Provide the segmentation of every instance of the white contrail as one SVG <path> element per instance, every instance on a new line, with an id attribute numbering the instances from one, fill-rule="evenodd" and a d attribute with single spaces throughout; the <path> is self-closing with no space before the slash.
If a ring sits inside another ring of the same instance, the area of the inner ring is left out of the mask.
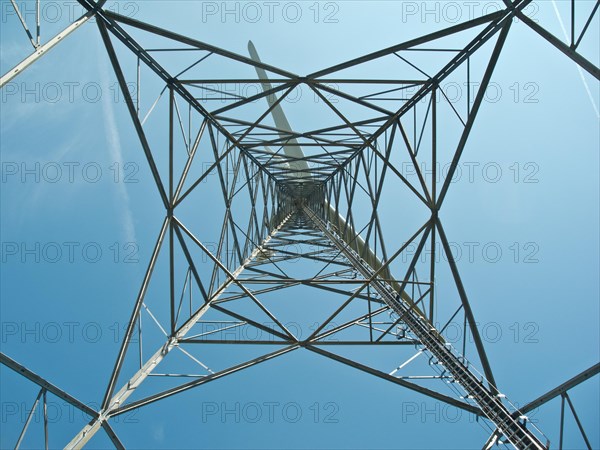
<path id="1" fill-rule="evenodd" d="M 108 148 L 111 159 L 111 163 L 117 163 L 120 177 L 116 184 L 117 194 L 120 199 L 120 205 L 124 237 L 127 242 L 137 242 L 134 222 L 130 204 L 130 199 L 125 185 L 122 178 L 124 165 L 121 144 L 116 123 L 115 116 L 114 106 L 111 100 L 111 96 L 106 93 L 102 96 L 102 105 Z M 100 65 L 101 85 L 105 87 L 109 86 L 110 80 L 108 63 L 105 57 L 100 57 L 101 62 Z"/>
<path id="2" fill-rule="evenodd" d="M 600 113 L 583 72 L 582 68 L 577 64 L 576 65 L 579 73 L 589 98 L 595 111 L 597 118 L 600 119 Z M 559 11 L 555 0 L 552 0 L 553 7 L 556 15 L 558 19 L 566 41 L 569 39 L 567 31 Z"/>

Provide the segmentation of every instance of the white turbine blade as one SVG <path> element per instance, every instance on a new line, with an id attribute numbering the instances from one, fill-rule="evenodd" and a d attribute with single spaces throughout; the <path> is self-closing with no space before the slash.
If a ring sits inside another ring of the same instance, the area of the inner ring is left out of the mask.
<path id="1" fill-rule="evenodd" d="M 282 131 L 279 136 L 283 139 L 287 139 L 288 137 L 285 132 L 292 133 L 292 129 L 281 107 L 281 103 L 273 107 L 275 100 L 275 95 L 270 95 L 266 97 L 270 107 L 272 107 L 271 114 L 277 128 Z M 304 153 L 295 138 L 290 138 L 282 150 L 288 157 L 301 159 L 305 157 Z M 295 177 L 308 177 L 309 164 L 304 160 L 290 162 L 291 169 L 296 170 L 301 172 L 292 172 Z M 273 88 L 263 68 L 255 67 L 258 77 L 261 81 L 262 88 L 265 92 Z M 248 41 L 248 49 L 251 59 L 257 62 L 261 62 L 260 58 L 252 42 Z"/>

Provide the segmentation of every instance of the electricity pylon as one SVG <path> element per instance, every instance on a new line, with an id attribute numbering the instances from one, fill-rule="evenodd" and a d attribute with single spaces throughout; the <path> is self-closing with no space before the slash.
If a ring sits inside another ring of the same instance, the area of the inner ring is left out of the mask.
<path id="1" fill-rule="evenodd" d="M 514 407 L 496 382 L 464 283 L 439 215 L 514 20 L 521 20 L 598 80 L 600 71 L 576 50 L 598 8 L 598 2 L 579 37 L 566 45 L 522 13 L 530 0 L 505 1 L 505 9 L 303 76 L 263 63 L 250 42 L 249 58 L 104 9 L 103 2 L 79 1 L 86 9 L 85 20 L 94 16 L 165 212 L 100 408 L 95 411 L 2 353 L 1 362 L 41 386 L 35 405 L 50 392 L 90 415 L 90 421 L 65 447 L 82 448 L 102 427 L 118 449 L 124 447 L 108 423 L 112 418 L 295 351 L 307 350 L 477 415 L 491 430 L 485 449 L 504 442 L 518 449 L 547 449 L 550 445 L 543 433 L 527 419 L 527 412 L 560 395 L 576 416 L 567 391 L 599 371 L 598 364 L 521 408 Z M 472 99 L 467 98 L 466 115 L 454 110 L 462 128 L 452 153 L 438 147 L 440 103 L 445 95 L 440 84 L 466 70 L 467 83 L 478 86 Z M 301 286 L 325 292 L 338 302 L 313 311 L 319 324 L 307 338 L 288 326 L 275 312 L 296 298 L 287 294 L 272 308 L 270 293 L 294 292 Z M 321 109 L 316 118 L 328 116 L 333 125 L 296 129 L 282 105 L 302 87 L 308 88 Z M 197 349 L 219 344 L 269 346 L 276 349 L 239 363 L 214 369 L 202 361 Z M 392 194 L 411 207 L 401 243 L 392 246 L 378 208 L 383 197 Z M 392 372 L 362 362 L 334 349 L 394 346 L 403 360 Z M 156 105 L 166 99 L 168 152 L 158 151 L 146 124 Z M 392 59 L 410 73 L 405 79 L 355 77 L 353 70 Z M 160 257 L 168 261 L 168 289 L 162 300 L 151 306 L 146 298 Z M 142 74 L 163 89 L 146 116 L 141 115 L 139 103 Z M 161 345 L 147 352 L 142 346 L 144 312 L 164 334 Z M 252 95 L 235 95 L 227 88 L 215 91 L 226 104 L 210 111 L 207 106 L 215 85 L 231 87 L 245 84 L 261 87 Z M 159 372 L 178 351 L 201 373 Z M 244 77 L 224 78 L 204 69 L 213 61 L 237 65 Z M 224 330 L 238 327 L 254 328 L 269 337 L 263 340 L 223 337 Z M 444 338 L 445 327 L 456 318 L 464 323 L 463 340 L 456 346 Z M 192 380 L 140 392 L 152 376 Z M 135 59 L 137 97 L 131 94 L 123 62 L 129 56 Z M 439 286 L 437 253 L 442 251 L 453 285 Z M 216 246 L 210 249 L 202 221 L 215 222 L 219 212 Z M 202 196 L 211 198 L 215 210 L 198 221 L 198 205 Z M 446 157 L 450 171 L 440 183 L 435 167 Z M 2 85 L 38 58 L 40 53 L 3 78 Z M 426 52 L 436 56 L 418 66 L 410 60 Z M 410 179 L 398 169 L 402 163 L 410 165 L 417 177 Z M 470 67 L 474 59 L 483 67 L 476 81 Z M 433 168 L 430 180 L 422 171 L 423 161 Z M 199 155 L 211 158 L 209 166 L 198 164 Z M 446 47 L 446 38 L 452 38 L 453 48 Z M 427 250 L 431 256 L 425 263 L 422 257 Z M 143 41 L 152 36 L 153 48 Z"/>

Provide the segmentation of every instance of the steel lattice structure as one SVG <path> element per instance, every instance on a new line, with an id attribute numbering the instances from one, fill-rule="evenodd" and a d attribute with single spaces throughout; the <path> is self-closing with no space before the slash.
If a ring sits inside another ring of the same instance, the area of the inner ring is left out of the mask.
<path id="1" fill-rule="evenodd" d="M 522 13 L 531 0 L 504 0 L 504 9 L 302 77 L 261 61 L 251 42 L 249 58 L 104 9 L 104 1 L 79 0 L 87 14 L 44 46 L 27 31 L 37 52 L 2 78 L 2 86 L 89 18 L 94 17 L 154 180 L 165 213 L 100 409 L 96 411 L 2 353 L 0 362 L 41 386 L 36 405 L 52 393 L 90 416 L 90 422 L 64 448 L 82 448 L 102 427 L 117 448 L 124 448 L 109 424 L 112 418 L 298 350 L 313 352 L 474 414 L 490 426 L 491 436 L 484 449 L 504 441 L 519 449 L 549 449 L 545 435 L 527 420 L 527 412 L 561 395 L 563 417 L 566 403 L 578 418 L 567 391 L 600 371 L 598 364 L 517 410 L 496 384 L 470 302 L 439 214 L 514 20 L 519 19 L 598 80 L 600 70 L 578 52 L 578 46 L 599 8 L 599 0 L 579 35 L 572 24 L 572 43 L 566 44 Z M 438 184 L 435 170 L 438 159 L 438 105 L 445 95 L 439 84 L 464 69 L 471 85 L 471 61 L 485 48 L 491 49 L 482 67 L 478 88 L 464 116 L 454 110 L 461 124 L 458 143 L 450 155 L 450 170 L 444 181 Z M 264 304 L 263 296 L 290 291 L 306 286 L 341 299 L 308 337 L 301 338 Z M 166 101 L 167 152 L 157 150 L 156 133 L 144 125 L 149 115 L 144 118 L 128 86 L 123 55 L 135 57 L 138 95 L 142 70 L 153 76 L 163 88 L 158 98 Z M 338 125 L 311 129 L 293 129 L 284 113 L 283 102 L 301 86 L 308 87 Z M 416 220 L 405 220 L 407 239 L 398 246 L 385 234 L 378 209 L 382 197 L 401 191 L 412 197 Z M 195 352 L 200 347 L 220 344 L 261 346 L 272 350 L 240 363 L 211 370 Z M 409 357 L 390 373 L 334 351 L 355 346 L 392 346 Z M 136 396 L 151 376 L 175 376 L 159 370 L 178 351 L 194 362 L 200 374 L 174 374 L 191 380 Z M 422 76 L 409 79 L 353 76 L 353 70 L 388 57 L 411 64 Z M 195 219 L 199 192 L 219 203 L 218 246 L 209 248 Z M 161 254 L 168 259 L 168 293 L 153 315 L 145 299 Z M 204 100 L 213 85 L 253 84 L 260 87 L 254 95 L 238 96 L 219 91 L 227 100 L 227 105 L 209 111 Z M 147 351 L 142 348 L 142 317 L 146 311 L 163 332 L 162 344 Z M 202 70 L 216 58 L 242 67 L 248 78 L 213 77 Z M 266 340 L 222 339 L 222 330 L 248 326 L 269 336 Z M 454 319 L 463 321 L 467 332 L 460 345 L 452 346 L 444 337 L 445 327 Z M 453 286 L 439 286 L 436 276 L 438 251 L 444 252 Z M 435 53 L 435 72 L 409 62 L 414 55 Z M 467 32 L 473 34 L 461 48 L 444 48 L 443 40 Z M 409 180 L 398 168 L 404 162 L 413 165 L 417 180 Z M 429 181 L 419 168 L 422 161 L 430 162 L 434 172 Z M 473 336 L 474 356 L 466 359 L 467 333 Z M 201 154 L 211 162 L 200 171 L 195 163 Z M 312 262 L 310 272 L 293 265 L 300 260 Z M 454 304 L 444 298 L 450 288 L 455 292 Z M 425 250 L 434 256 L 426 264 L 420 258 Z M 208 189 L 206 182 L 210 175 L 218 181 Z M 202 259 L 210 261 L 210 270 L 198 263 Z M 200 325 L 208 323 L 216 327 L 208 331 Z M 417 93 L 403 97 L 409 87 Z M 417 249 L 405 259 L 408 247 Z M 135 337 L 140 345 L 129 345 Z"/>

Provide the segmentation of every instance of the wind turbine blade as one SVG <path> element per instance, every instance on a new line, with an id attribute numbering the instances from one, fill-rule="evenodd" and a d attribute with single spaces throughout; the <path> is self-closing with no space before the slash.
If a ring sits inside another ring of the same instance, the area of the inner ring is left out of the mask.
<path id="1" fill-rule="evenodd" d="M 296 138 L 291 137 L 286 133 L 291 133 L 292 129 L 282 108 L 280 103 L 273 107 L 275 101 L 274 95 L 270 95 L 266 97 L 270 107 L 274 108 L 270 111 L 277 128 L 282 131 L 279 134 L 282 140 L 287 140 L 287 144 L 283 149 L 284 154 L 291 158 L 298 159 L 290 162 L 290 166 L 292 170 L 296 170 L 301 172 L 291 172 L 295 177 L 305 177 L 309 176 L 307 171 L 310 169 L 308 163 L 303 159 L 305 156 Z M 264 69 L 255 66 L 258 77 L 261 81 L 262 88 L 265 92 L 273 88 Z M 261 62 L 260 58 L 252 41 L 248 41 L 248 49 L 251 59 L 257 62 Z"/>

